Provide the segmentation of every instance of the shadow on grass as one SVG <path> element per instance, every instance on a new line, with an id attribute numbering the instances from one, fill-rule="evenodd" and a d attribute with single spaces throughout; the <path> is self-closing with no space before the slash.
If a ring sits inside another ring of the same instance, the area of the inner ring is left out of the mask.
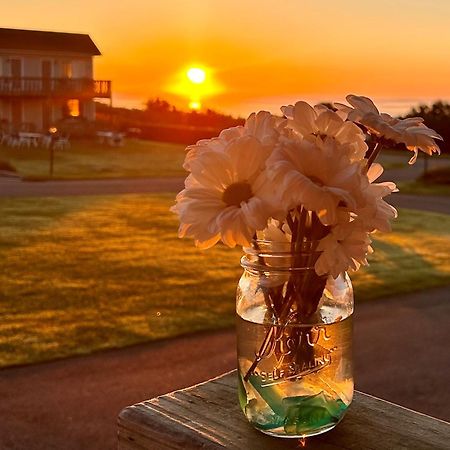
<path id="1" fill-rule="evenodd" d="M 0 224 L 0 249 L 11 249 L 17 247 L 26 247 L 30 242 L 29 238 L 43 232 L 47 232 L 45 239 L 52 235 L 52 229 L 56 227 L 66 218 L 84 212 L 102 210 L 106 213 L 114 214 L 116 218 L 125 220 L 130 217 L 125 214 L 121 217 L 117 210 L 117 199 L 123 200 L 124 196 L 75 196 L 71 197 L 41 197 L 19 198 L 0 198 L 1 217 Z M 148 215 L 146 221 L 145 226 L 141 218 L 141 227 L 148 226 Z M 73 238 L 68 230 L 66 236 L 69 240 Z M 129 223 L 130 228 L 136 225 Z M 145 198 L 145 193 L 140 196 Z M 76 223 L 76 216 L 73 221 Z"/>
<path id="2" fill-rule="evenodd" d="M 234 324 L 235 289 L 242 270 L 239 265 L 240 249 L 231 250 L 220 245 L 204 252 L 195 248 L 190 240 L 180 240 L 176 237 L 177 219 L 168 209 L 173 202 L 174 194 L 150 195 L 0 200 L 0 206 L 7 205 L 7 214 L 0 217 L 0 255 L 3 265 L 0 275 L 0 366 L 60 358 L 161 339 L 201 330 L 222 328 Z M 354 281 L 357 302 L 449 283 L 448 242 L 449 217 L 441 214 L 414 212 L 404 210 L 391 235 L 377 239 L 370 267 L 350 276 Z"/>
<path id="3" fill-rule="evenodd" d="M 377 298 L 393 296 L 397 294 L 423 290 L 432 287 L 450 284 L 450 276 L 448 272 L 439 270 L 439 267 L 432 263 L 416 252 L 400 245 L 377 240 L 375 244 L 376 250 L 373 260 L 370 266 L 361 272 L 356 273 L 351 276 L 355 283 L 355 300 L 360 301 L 369 300 Z M 371 275 L 370 279 L 366 281 L 363 278 L 365 273 Z"/>

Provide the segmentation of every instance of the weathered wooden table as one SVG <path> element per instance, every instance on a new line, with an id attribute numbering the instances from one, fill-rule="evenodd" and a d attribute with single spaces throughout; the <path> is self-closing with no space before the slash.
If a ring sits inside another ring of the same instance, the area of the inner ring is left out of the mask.
<path id="1" fill-rule="evenodd" d="M 240 410 L 237 399 L 237 377 L 234 371 L 210 381 L 125 408 L 120 414 L 118 422 L 119 428 L 118 437 L 120 450 L 199 449 L 271 450 L 279 449 L 299 449 L 301 443 L 295 439 L 276 439 L 260 433 L 251 427 Z M 354 449 L 394 450 L 399 449 L 423 450 L 430 449 L 450 449 L 450 424 L 357 391 L 353 403 L 343 420 L 335 429 L 322 435 L 307 439 L 306 448 L 323 450 Z"/>

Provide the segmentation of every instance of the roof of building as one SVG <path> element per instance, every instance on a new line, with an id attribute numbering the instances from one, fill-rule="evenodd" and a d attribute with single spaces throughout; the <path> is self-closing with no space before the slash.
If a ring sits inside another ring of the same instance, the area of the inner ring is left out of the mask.
<path id="1" fill-rule="evenodd" d="M 77 53 L 82 53 L 92 55 L 101 55 L 101 53 L 88 34 L 83 34 L 30 30 L 0 28 L 0 49 L 31 50 L 51 51 Z"/>

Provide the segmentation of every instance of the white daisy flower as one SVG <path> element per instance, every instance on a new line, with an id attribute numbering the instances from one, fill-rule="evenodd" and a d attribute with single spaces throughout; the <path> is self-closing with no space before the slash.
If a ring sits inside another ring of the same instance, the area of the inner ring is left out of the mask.
<path id="1" fill-rule="evenodd" d="M 353 162 L 339 150 L 339 144 L 335 139 L 326 138 L 319 146 L 312 142 L 297 136 L 281 138 L 277 147 L 267 161 L 269 176 L 280 191 L 280 204 L 286 205 L 288 210 L 302 204 L 307 210 L 315 211 L 324 225 L 331 225 L 337 223 L 338 217 L 338 207 L 343 206 L 350 211 L 354 211 L 357 207 L 365 202 L 361 190 L 361 186 L 365 178 L 363 162 Z"/>
<path id="2" fill-rule="evenodd" d="M 275 251 L 286 251 L 286 244 L 291 242 L 291 231 L 287 225 L 287 224 L 281 221 L 271 218 L 268 222 L 266 228 L 259 232 L 258 233 L 258 239 L 273 242 L 275 246 L 279 243 L 280 247 L 275 247 Z"/>
<path id="3" fill-rule="evenodd" d="M 177 195 L 177 203 L 171 210 L 179 215 L 180 222 L 179 237 L 194 237 L 197 246 L 208 249 L 220 240 L 230 247 L 237 245 L 248 246 L 257 230 L 265 229 L 269 217 L 274 214 L 272 186 L 264 172 L 267 150 L 258 139 L 247 134 L 227 142 L 223 140 L 223 147 L 217 150 L 215 141 L 213 150 L 208 150 L 204 147 L 188 162 L 191 173 L 185 183 L 186 188 Z"/>
<path id="4" fill-rule="evenodd" d="M 288 120 L 286 126 L 294 130 L 306 139 L 317 139 L 334 138 L 341 146 L 341 151 L 346 151 L 351 160 L 360 160 L 364 158 L 368 148 L 365 142 L 365 136 L 359 127 L 352 122 L 348 121 L 341 117 L 340 113 L 331 110 L 324 105 L 317 105 L 313 107 L 303 101 L 299 101 L 293 106 L 291 105 L 280 108 Z"/>
<path id="5" fill-rule="evenodd" d="M 272 115 L 272 114 L 266 111 L 258 111 L 260 112 L 250 114 L 243 126 L 238 126 L 226 129 L 221 132 L 218 137 L 200 140 L 196 144 L 186 147 L 187 153 L 183 166 L 184 170 L 191 171 L 191 162 L 196 160 L 203 152 L 208 152 L 212 150 L 217 151 L 222 151 L 228 143 L 235 139 L 245 136 L 252 136 L 258 139 L 267 154 L 272 150 L 278 139 L 280 131 L 283 126 L 285 121 Z"/>
<path id="6" fill-rule="evenodd" d="M 353 108 L 340 104 L 335 105 L 341 111 L 346 113 L 349 120 L 365 126 L 369 131 L 379 138 L 405 145 L 407 149 L 414 152 L 414 156 L 410 159 L 409 163 L 412 164 L 416 161 L 419 150 L 431 155 L 435 152 L 439 154 L 440 150 L 434 139 L 442 140 L 442 137 L 437 133 L 423 124 L 423 119 L 419 117 L 410 118 L 401 120 L 392 117 L 388 114 L 379 112 L 372 100 L 364 96 L 348 95 L 346 98 Z"/>
<path id="7" fill-rule="evenodd" d="M 321 240 L 317 248 L 321 253 L 315 264 L 315 270 L 318 275 L 330 274 L 335 279 L 342 273 L 349 269 L 356 271 L 362 265 L 367 265 L 367 255 L 373 252 L 369 236 L 362 223 L 355 219 L 354 221 L 337 225 L 331 228 L 330 233 Z"/>
<path id="8" fill-rule="evenodd" d="M 419 119 L 423 118 L 409 118 L 404 120 L 393 119 L 392 126 L 395 131 L 399 133 L 396 141 L 404 144 L 408 150 L 414 152 L 414 156 L 410 159 L 409 164 L 414 164 L 417 159 L 419 149 L 430 156 L 434 153 L 440 154 L 440 149 L 434 139 L 442 140 L 443 138 L 437 133 L 423 124 Z"/>
<path id="9" fill-rule="evenodd" d="M 223 130 L 220 134 L 218 139 L 224 139 L 228 141 L 238 137 L 249 135 L 258 139 L 263 146 L 273 148 L 277 141 L 281 130 L 283 128 L 285 121 L 281 118 L 277 117 L 266 111 L 258 111 L 260 112 L 250 114 L 244 125 Z"/>
<path id="10" fill-rule="evenodd" d="M 366 203 L 364 207 L 357 210 L 358 219 L 369 233 L 378 230 L 384 232 L 391 232 L 391 221 L 397 217 L 397 210 L 392 206 L 382 199 L 392 193 L 397 191 L 396 185 L 391 182 L 373 183 L 383 172 L 383 167 L 376 163 L 370 167 L 367 174 L 368 180 L 367 186 L 362 190 L 366 198 Z"/>

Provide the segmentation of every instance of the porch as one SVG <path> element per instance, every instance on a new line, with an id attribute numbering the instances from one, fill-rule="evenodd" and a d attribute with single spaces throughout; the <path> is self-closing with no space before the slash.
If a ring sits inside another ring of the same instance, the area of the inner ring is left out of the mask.
<path id="1" fill-rule="evenodd" d="M 111 98 L 111 80 L 95 80 L 87 78 L 54 78 L 32 77 L 0 77 L 0 98 L 13 97 L 36 97 L 69 98 Z"/>

